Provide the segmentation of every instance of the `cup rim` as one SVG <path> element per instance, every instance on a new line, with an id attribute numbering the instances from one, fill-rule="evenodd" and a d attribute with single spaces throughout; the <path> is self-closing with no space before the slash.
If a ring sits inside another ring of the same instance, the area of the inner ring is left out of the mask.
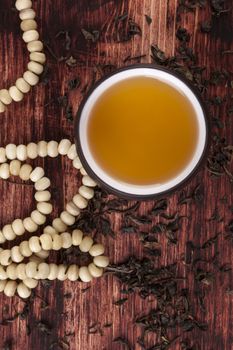
<path id="1" fill-rule="evenodd" d="M 206 105 L 203 101 L 200 93 L 196 87 L 186 78 L 178 72 L 173 71 L 166 67 L 148 63 L 149 64 L 134 64 L 119 68 L 98 80 L 88 91 L 81 103 L 77 112 L 75 120 L 75 142 L 78 155 L 84 168 L 91 177 L 102 187 L 112 194 L 131 200 L 148 200 L 160 198 L 165 195 L 168 195 L 183 187 L 187 183 L 189 182 L 198 171 L 201 166 L 205 163 L 210 145 L 210 122 Z M 162 71 L 174 76 L 183 82 L 191 91 L 197 99 L 203 113 L 206 130 L 205 142 L 202 153 L 198 161 L 190 173 L 182 180 L 169 189 L 157 193 L 145 194 L 133 194 L 122 191 L 113 187 L 101 179 L 93 170 L 90 166 L 84 154 L 79 136 L 80 122 L 82 113 L 87 101 L 94 91 L 104 82 L 108 79 L 117 74 L 124 71 L 137 69 L 139 68 L 148 68 Z"/>

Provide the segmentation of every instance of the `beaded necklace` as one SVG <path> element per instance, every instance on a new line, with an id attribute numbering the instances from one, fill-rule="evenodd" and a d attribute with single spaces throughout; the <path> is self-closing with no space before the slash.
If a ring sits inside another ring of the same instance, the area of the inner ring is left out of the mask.
<path id="1" fill-rule="evenodd" d="M 30 91 L 31 87 L 37 85 L 39 81 L 39 76 L 44 70 L 43 64 L 45 63 L 46 59 L 45 54 L 41 51 L 43 51 L 43 43 L 39 39 L 39 34 L 37 30 L 37 24 L 35 20 L 36 13 L 32 8 L 32 0 L 17 0 L 15 4 L 16 9 L 19 11 L 19 16 L 21 20 L 21 24 L 20 26 L 23 33 L 22 37 L 24 41 L 27 45 L 27 48 L 30 53 L 30 60 L 27 66 L 28 71 L 24 72 L 23 77 L 18 78 L 13 86 L 8 89 L 0 89 L 0 113 L 5 112 L 6 106 L 10 104 L 14 101 L 19 102 L 23 99 L 24 95 Z"/>
<path id="2" fill-rule="evenodd" d="M 56 279 L 64 281 L 66 279 L 73 281 L 80 279 L 83 282 L 89 282 L 94 278 L 102 276 L 104 268 L 108 266 L 109 262 L 109 258 L 104 255 L 104 246 L 94 242 L 90 236 L 84 236 L 82 231 L 78 230 L 67 232 L 68 226 L 72 226 L 79 215 L 81 210 L 86 208 L 89 200 L 93 198 L 96 184 L 87 174 L 84 169 L 77 154 L 75 144 L 73 144 L 67 139 L 63 139 L 59 144 L 55 141 L 34 143 L 30 143 L 27 145 L 19 145 L 9 144 L 4 148 L 0 147 L 0 178 L 7 180 L 11 176 L 18 176 L 24 181 L 32 180 L 35 190 L 35 199 L 37 203 L 36 209 L 31 213 L 30 217 L 23 219 L 16 219 L 10 224 L 5 225 L 0 232 L 0 244 L 13 240 L 18 236 L 24 235 L 26 231 L 30 233 L 36 232 L 39 226 L 45 224 L 47 215 L 51 214 L 53 208 L 50 202 L 51 196 L 49 191 L 50 183 L 50 179 L 46 177 L 43 167 L 37 167 L 34 170 L 30 164 L 21 164 L 28 159 L 34 159 L 48 156 L 53 158 L 59 155 L 66 156 L 73 162 L 73 166 L 81 172 L 82 176 L 82 184 L 77 193 L 70 202 L 66 205 L 66 209 L 57 218 L 53 219 L 52 224 L 44 228 L 41 236 L 33 236 L 10 249 L 4 249 L 0 248 L 0 292 L 3 291 L 8 297 L 12 296 L 17 292 L 20 297 L 27 298 L 31 295 L 31 289 L 36 287 L 39 279 L 47 279 L 52 280 Z M 89 253 L 93 260 L 88 266 L 83 266 L 79 267 L 73 264 L 71 266 L 51 264 L 46 263 L 45 260 L 49 255 L 50 250 L 69 249 L 72 246 L 78 246 L 81 252 L 85 253 Z M 29 260 L 23 264 L 24 258 Z"/>

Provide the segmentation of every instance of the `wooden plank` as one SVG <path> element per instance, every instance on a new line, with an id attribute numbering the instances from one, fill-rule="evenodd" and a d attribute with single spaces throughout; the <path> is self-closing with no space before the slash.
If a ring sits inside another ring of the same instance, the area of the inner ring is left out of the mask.
<path id="1" fill-rule="evenodd" d="M 13 104 L 1 118 L 0 139 L 1 146 L 11 143 L 26 143 L 43 139 L 60 139 L 67 136 L 73 139 L 73 123 L 66 119 L 65 112 L 57 102 L 57 98 L 66 93 L 75 114 L 81 101 L 80 88 L 68 92 L 67 81 L 80 76 L 82 88 L 91 86 L 93 78 L 98 79 L 99 73 L 95 75 L 96 66 L 110 64 L 121 67 L 128 56 L 146 55 L 140 62 L 151 62 L 150 53 L 150 44 L 157 44 L 169 57 L 174 54 L 179 45 L 176 35 L 177 26 L 185 27 L 191 35 L 190 45 L 198 55 L 198 65 L 205 65 L 207 78 L 211 71 L 226 69 L 233 72 L 232 55 L 222 55 L 222 51 L 233 49 L 232 10 L 218 18 L 214 19 L 214 30 L 209 34 L 200 33 L 200 21 L 210 20 L 211 12 L 210 7 L 183 14 L 179 24 L 175 22 L 178 0 L 122 0 L 62 1 L 42 0 L 34 3 L 37 13 L 40 33 L 56 56 L 73 56 L 79 64 L 71 69 L 64 61 L 59 63 L 47 50 L 49 77 L 48 83 L 37 86 L 20 104 Z M 113 305 L 113 301 L 121 297 L 120 291 L 122 287 L 114 277 L 108 275 L 91 284 L 86 292 L 81 284 L 53 282 L 49 288 L 42 284 L 36 291 L 36 296 L 31 304 L 28 316 L 24 319 L 18 318 L 10 324 L 0 326 L 0 348 L 7 349 L 3 347 L 7 340 L 12 340 L 12 349 L 17 350 L 27 349 L 45 350 L 60 338 L 66 337 L 71 350 L 119 350 L 124 348 L 112 341 L 118 336 L 127 337 L 135 350 L 141 349 L 136 340 L 141 336 L 141 328 L 132 324 L 136 317 L 147 312 L 156 306 L 156 300 L 143 300 L 136 294 L 131 295 L 123 307 Z M 189 288 L 194 299 L 197 285 L 192 271 L 182 263 L 187 241 L 192 240 L 199 246 L 220 231 L 219 242 L 203 255 L 208 258 L 219 251 L 219 264 L 233 264 L 232 245 L 225 240 L 226 225 L 231 220 L 231 212 L 228 207 L 232 202 L 232 186 L 227 176 L 216 179 L 210 177 L 206 169 L 202 169 L 185 189 L 187 193 L 200 183 L 204 189 L 204 198 L 202 203 L 179 207 L 179 214 L 189 216 L 182 221 L 182 225 L 177 246 L 169 245 L 165 236 L 159 238 L 162 249 L 160 264 L 179 262 L 180 271 L 188 278 L 183 287 Z M 225 294 L 227 288 L 232 288 L 232 272 L 221 274 L 217 272 L 215 281 L 210 286 L 204 286 L 206 313 L 201 312 L 195 303 L 194 312 L 199 321 L 207 322 L 209 326 L 205 333 L 197 329 L 189 333 L 182 333 L 181 339 L 188 338 L 202 350 L 231 350 L 233 341 L 232 327 L 233 303 L 232 296 Z M 2 86 L 7 87 L 14 82 L 15 78 L 21 75 L 27 65 L 28 57 L 25 47 L 20 37 L 19 20 L 15 11 L 7 0 L 2 0 L 0 6 L 0 73 Z M 51 218 L 59 213 L 75 191 L 81 180 L 66 160 L 55 160 L 36 160 L 34 164 L 43 165 L 52 181 L 53 203 L 56 209 Z M 23 185 L 17 180 L 13 183 L 0 181 L 1 204 L 0 209 L 0 219 L 1 225 L 11 222 L 14 218 L 26 216 L 34 206 L 31 186 Z M 104 242 L 112 263 L 121 262 L 130 255 L 143 256 L 145 253 L 137 234 L 121 234 L 122 217 L 119 213 L 111 215 L 112 227 L 116 233 L 116 239 L 99 235 L 98 240 Z M 126 13 L 142 28 L 142 36 L 136 36 L 129 41 L 120 44 L 116 31 L 116 17 Z M 10 299 L 0 295 L 1 310 L 0 321 L 12 316 L 24 308 L 24 303 L 17 297 Z M 232 145 L 232 120 L 228 117 L 225 109 L 220 107 L 221 119 L 228 122 L 227 127 L 220 131 Z M 92 44 L 86 42 L 81 32 L 82 28 L 101 31 L 99 42 Z M 226 96 L 229 104 L 232 93 L 225 86 L 209 88 L 208 97 L 213 97 L 217 95 Z M 61 31 L 68 31 L 71 38 L 71 50 L 65 51 L 62 36 L 56 39 L 56 34 Z M 44 335 L 36 326 L 38 320 L 47 321 L 52 327 L 51 335 Z M 169 197 L 169 214 L 177 211 L 179 192 Z M 224 221 L 218 223 L 208 220 L 217 207 Z M 152 206 L 153 202 L 141 203 L 138 214 L 146 214 Z M 104 333 L 88 334 L 89 327 L 98 322 Z M 154 345 L 154 336 L 148 336 L 148 347 Z M 144 14 L 151 16 L 152 24 L 148 26 Z M 179 350 L 179 341 L 171 346 L 170 350 Z M 219 201 L 227 195 L 227 205 Z M 112 327 L 104 328 L 106 323 L 112 323 Z M 230 0 L 225 3 L 227 9 L 231 4 Z M 153 225 L 157 222 L 159 218 L 154 218 Z M 54 349 L 59 349 L 58 345 L 54 345 Z M 69 298 L 63 296 L 70 293 Z"/>

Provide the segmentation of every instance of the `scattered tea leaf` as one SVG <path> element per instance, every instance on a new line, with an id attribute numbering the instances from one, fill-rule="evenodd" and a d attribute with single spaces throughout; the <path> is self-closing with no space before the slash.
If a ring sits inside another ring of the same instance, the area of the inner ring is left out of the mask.
<path id="1" fill-rule="evenodd" d="M 190 40 L 190 35 L 187 30 L 187 29 L 180 27 L 177 29 L 176 36 L 181 42 L 189 42 Z"/>
<path id="2" fill-rule="evenodd" d="M 125 13 L 121 14 L 123 15 L 116 16 L 115 21 L 117 22 L 126 20 L 128 17 L 128 13 L 127 12 Z"/>
<path id="3" fill-rule="evenodd" d="M 120 306 L 124 304 L 128 299 L 129 298 L 123 298 L 121 299 L 120 299 L 116 301 L 113 302 L 113 305 Z"/>
<path id="4" fill-rule="evenodd" d="M 149 15 L 145 14 L 146 21 L 148 25 L 151 25 L 152 21 L 152 19 Z"/>
<path id="5" fill-rule="evenodd" d="M 210 33 L 212 29 L 212 22 L 210 21 L 203 21 L 200 26 L 201 27 L 201 31 L 204 33 Z"/>
<path id="6" fill-rule="evenodd" d="M 92 43 L 96 43 L 99 39 L 100 35 L 100 32 L 97 30 L 89 31 L 83 28 L 82 27 L 81 31 L 85 39 L 85 40 L 90 41 L 92 41 Z"/>
<path id="7" fill-rule="evenodd" d="M 131 350 L 131 347 L 128 340 L 127 339 L 122 337 L 117 337 L 119 338 L 116 338 L 112 341 L 115 343 L 117 343 L 124 346 L 125 350 Z"/>
<path id="8" fill-rule="evenodd" d="M 68 31 L 60 31 L 56 34 L 55 38 L 59 38 L 64 37 L 64 46 L 67 51 L 69 51 L 71 48 L 71 39 L 70 35 Z M 61 38 L 60 40 L 62 40 Z"/>
<path id="9" fill-rule="evenodd" d="M 69 57 L 69 58 L 65 60 L 65 63 L 70 67 L 76 67 L 77 65 L 77 59 L 72 56 Z"/>
<path id="10" fill-rule="evenodd" d="M 72 106 L 68 105 L 70 106 L 67 106 L 65 113 L 65 114 L 67 121 L 72 122 L 74 118 L 73 117 L 73 113 Z"/>
<path id="11" fill-rule="evenodd" d="M 50 325 L 46 322 L 48 321 L 39 321 L 36 325 L 37 327 L 41 332 L 42 333 L 47 336 L 48 336 L 52 334 L 52 330 Z"/>
<path id="12" fill-rule="evenodd" d="M 163 51 L 159 49 L 160 48 L 156 45 L 152 45 L 151 48 L 152 59 L 156 62 L 160 64 L 167 64 L 168 60 L 168 58 Z"/>
<path id="13" fill-rule="evenodd" d="M 80 88 L 81 82 L 81 81 L 79 77 L 77 78 L 76 78 L 69 80 L 68 85 L 69 90 L 73 90 L 78 88 L 79 86 Z"/>
<path id="14" fill-rule="evenodd" d="M 211 0 L 210 3 L 211 3 L 211 7 L 213 11 L 214 15 L 219 16 L 223 13 L 230 11 L 228 10 L 230 9 L 225 9 L 225 5 L 226 1 L 224 0 Z"/>
<path id="15" fill-rule="evenodd" d="M 152 210 L 152 214 L 157 215 L 164 211 L 166 211 L 168 206 L 167 201 L 167 199 L 162 199 L 158 201 L 155 205 Z"/>
<path id="16" fill-rule="evenodd" d="M 124 226 L 121 228 L 121 232 L 124 233 L 135 233 L 136 231 L 135 227 L 133 226 Z"/>
<path id="17" fill-rule="evenodd" d="M 220 234 L 221 233 L 217 233 L 215 236 L 207 240 L 201 247 L 201 249 L 205 249 L 210 247 L 215 243 L 216 243 L 218 238 Z"/>

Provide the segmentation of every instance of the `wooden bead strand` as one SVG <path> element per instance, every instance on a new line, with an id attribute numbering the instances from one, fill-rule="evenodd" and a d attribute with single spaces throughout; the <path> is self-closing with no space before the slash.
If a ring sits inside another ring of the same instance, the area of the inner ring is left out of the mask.
<path id="1" fill-rule="evenodd" d="M 22 145 L 17 146 L 12 144 L 8 145 L 4 148 L 0 147 L 0 178 L 4 179 L 8 179 L 11 175 L 18 176 L 25 181 L 29 180 L 33 182 L 36 191 L 34 197 L 37 202 L 36 208 L 28 218 L 14 220 L 12 224 L 5 225 L 0 232 L 0 243 L 13 240 L 18 236 L 23 235 L 27 231 L 31 233 L 37 231 L 38 226 L 45 224 L 47 215 L 51 214 L 53 208 L 49 202 L 51 195 L 48 189 L 50 185 L 50 181 L 45 175 L 44 169 L 40 167 L 33 168 L 28 164 L 21 164 L 24 160 L 48 156 L 53 158 L 59 155 L 66 156 L 73 161 L 73 166 L 82 173 L 82 184 L 77 193 L 70 202 L 66 205 L 66 209 L 61 213 L 59 217 L 53 219 L 51 226 L 46 226 L 40 236 L 33 236 L 10 249 L 0 249 L 0 290 L 4 292 L 6 296 L 12 296 L 17 292 L 21 298 L 29 298 L 32 289 L 36 287 L 39 279 L 47 279 L 52 280 L 57 279 L 63 281 L 67 279 L 71 281 L 75 281 L 90 282 L 93 278 L 97 278 L 102 276 L 104 269 L 109 263 L 109 258 L 104 255 L 104 248 L 102 244 L 94 243 L 93 239 L 89 236 L 84 236 L 82 231 L 73 229 L 72 233 L 67 232 L 67 228 L 74 224 L 82 209 L 86 208 L 90 199 L 94 196 L 94 188 L 96 184 L 87 174 L 83 168 L 77 154 L 75 145 L 71 143 L 68 139 L 63 139 L 60 143 L 53 141 L 48 142 L 42 141 L 38 143 L 30 143 L 26 146 Z M 72 266 L 50 264 L 45 262 L 52 250 L 57 251 L 61 249 L 68 249 L 72 246 L 79 247 L 80 251 L 84 253 L 88 253 L 94 260 L 87 266 L 78 266 L 73 264 Z M 25 258 L 30 261 L 26 263 L 23 262 Z"/>
<path id="2" fill-rule="evenodd" d="M 31 293 L 31 289 L 36 288 L 38 280 L 46 279 L 53 280 L 57 279 L 63 281 L 67 279 L 71 281 L 75 281 L 79 280 L 83 282 L 89 282 L 94 278 L 98 278 L 103 275 L 104 269 L 109 265 L 109 258 L 103 255 L 105 250 L 103 245 L 95 243 L 90 236 L 84 236 L 82 231 L 75 229 L 72 233 L 64 232 L 61 234 L 56 233 L 52 236 L 44 233 L 40 237 L 32 236 L 29 240 L 27 250 L 23 249 L 23 245 L 13 247 L 11 250 L 2 250 L 0 253 L 0 285 L 3 281 L 7 281 L 6 295 L 11 296 L 12 292 L 17 290 L 19 296 L 23 298 L 29 297 Z M 59 265 L 46 263 L 44 260 L 49 256 L 49 251 L 56 250 L 67 249 L 72 246 L 79 247 L 80 251 L 88 253 L 94 260 L 87 266 L 80 266 L 73 264 L 69 266 L 62 264 Z M 22 262 L 24 258 L 29 256 L 34 257 L 27 263 Z M 11 284 L 7 283 L 12 280 L 19 280 L 22 282 Z M 8 294 L 8 289 L 10 290 Z"/>
<path id="3" fill-rule="evenodd" d="M 30 60 L 27 67 L 28 69 L 23 75 L 23 77 L 18 78 L 13 86 L 8 89 L 0 89 L 0 114 L 6 111 L 7 106 L 13 102 L 20 102 L 24 98 L 24 94 L 28 93 L 31 89 L 31 87 L 36 85 L 39 81 L 39 75 L 42 74 L 46 60 L 45 54 L 43 52 L 43 43 L 39 39 L 39 34 L 37 30 L 37 24 L 35 20 L 36 13 L 32 8 L 32 0 L 18 0 L 14 3 L 17 10 L 18 10 L 21 21 L 20 27 L 23 33 L 22 37 L 23 41 L 27 44 L 27 48 L 30 54 Z"/>
<path id="4" fill-rule="evenodd" d="M 52 205 L 48 201 L 50 200 L 51 196 L 49 191 L 44 192 L 42 191 L 37 191 L 35 197 L 37 204 L 36 210 L 33 211 L 30 216 L 22 220 L 18 219 L 14 220 L 12 224 L 8 224 L 3 227 L 0 231 L 0 243 L 4 243 L 6 241 L 10 241 L 14 240 L 17 236 L 21 236 L 27 231 L 32 233 L 36 231 L 38 227 L 44 224 L 46 220 L 46 215 L 49 215 L 52 211 Z M 0 178 L 7 180 L 11 176 L 19 176 L 21 180 L 26 181 L 31 180 L 34 184 L 34 186 L 37 190 L 38 186 L 38 182 L 43 179 L 46 179 L 47 185 L 48 183 L 47 189 L 50 184 L 50 180 L 44 177 L 44 171 L 42 167 L 37 167 L 33 170 L 30 164 L 24 164 L 22 165 L 20 161 L 15 159 L 8 163 L 2 163 L 0 166 Z M 8 145 L 6 148 L 6 158 L 11 159 L 16 157 L 16 145 Z M 43 199 L 43 202 L 40 200 Z"/>

